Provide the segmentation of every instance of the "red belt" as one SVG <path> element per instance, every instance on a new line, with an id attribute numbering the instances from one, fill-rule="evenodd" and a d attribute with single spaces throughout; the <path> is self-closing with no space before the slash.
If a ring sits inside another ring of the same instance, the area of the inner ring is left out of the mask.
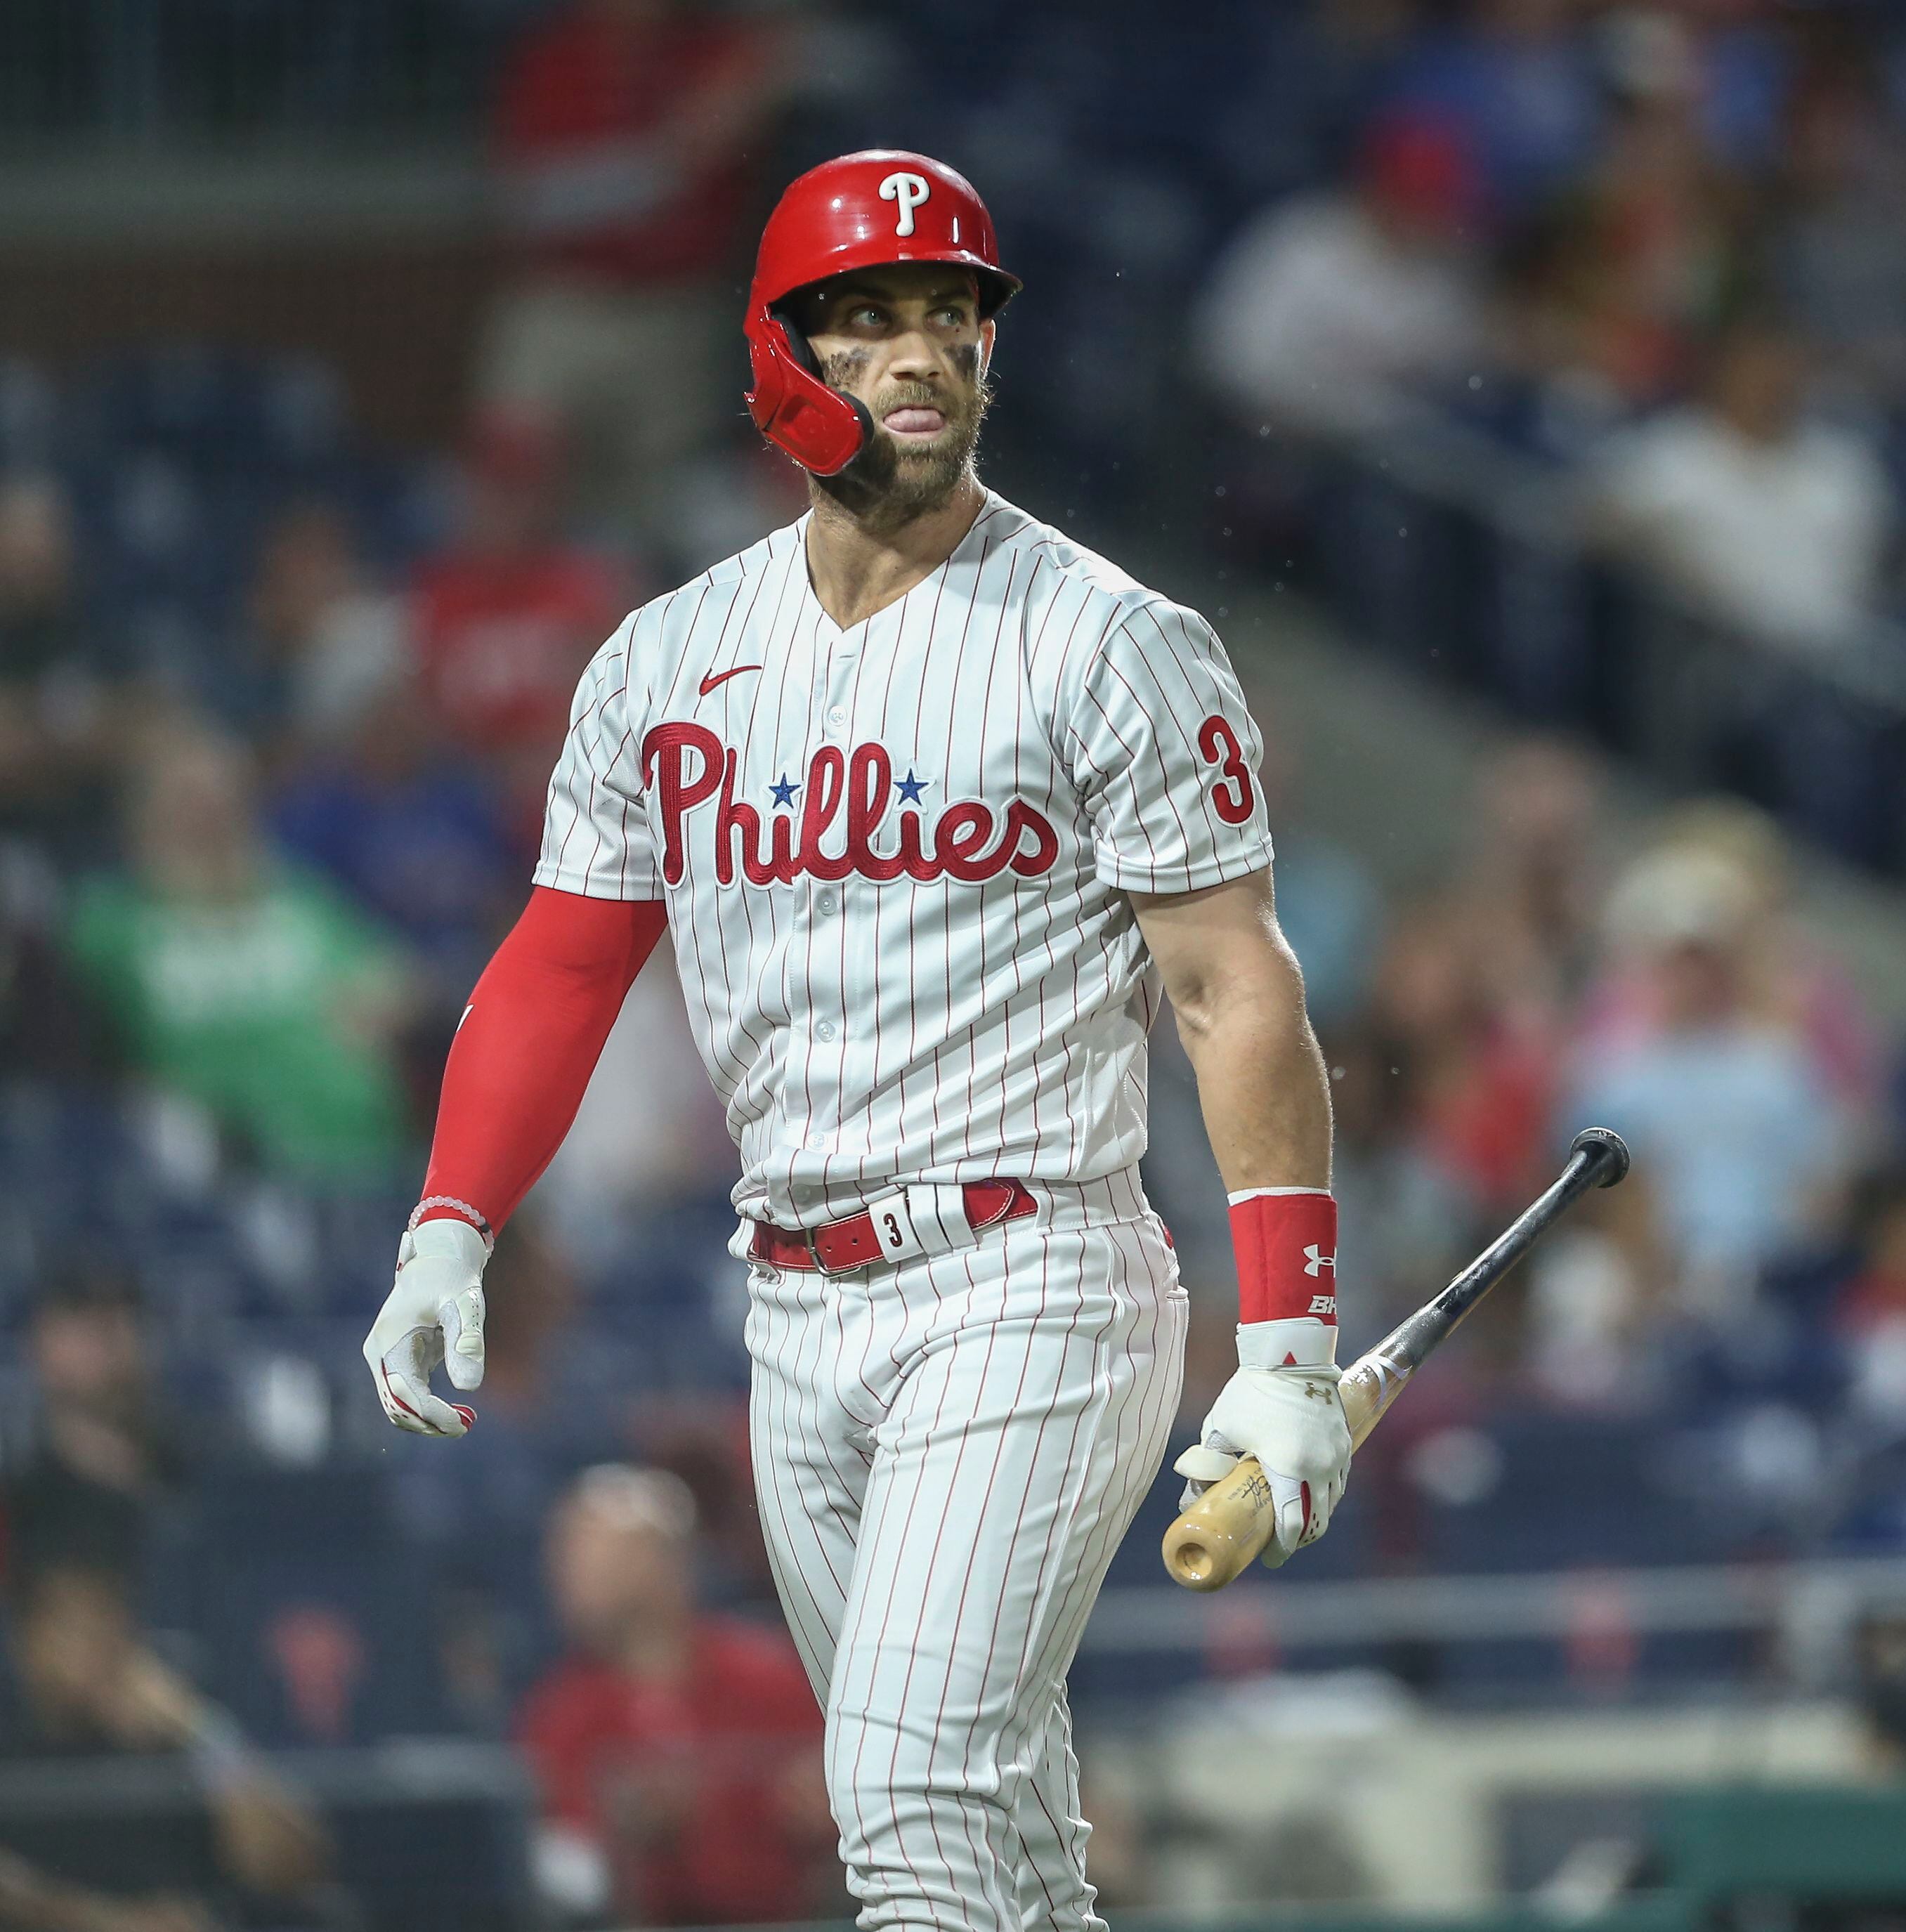
<path id="1" fill-rule="evenodd" d="M 767 1222 L 755 1222 L 749 1252 L 752 1260 L 786 1270 L 819 1270 L 830 1275 L 854 1270 L 881 1261 L 888 1252 L 878 1224 L 879 1203 L 858 1214 L 818 1226 L 810 1231 L 786 1230 Z M 988 1180 L 965 1184 L 962 1190 L 965 1216 L 974 1232 L 1036 1213 L 1038 1203 L 1024 1184 L 1016 1180 Z"/>

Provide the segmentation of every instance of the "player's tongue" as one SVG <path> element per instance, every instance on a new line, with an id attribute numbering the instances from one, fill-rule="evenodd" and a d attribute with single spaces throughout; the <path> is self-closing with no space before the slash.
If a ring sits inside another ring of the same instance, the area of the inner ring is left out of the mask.
<path id="1" fill-rule="evenodd" d="M 946 426 L 946 416 L 939 408 L 926 405 L 902 405 L 888 412 L 882 419 L 886 429 L 897 434 L 936 434 Z"/>

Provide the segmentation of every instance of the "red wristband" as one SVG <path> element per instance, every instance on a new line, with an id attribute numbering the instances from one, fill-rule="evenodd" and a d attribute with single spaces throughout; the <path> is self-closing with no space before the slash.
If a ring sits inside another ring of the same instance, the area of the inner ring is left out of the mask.
<path id="1" fill-rule="evenodd" d="M 1308 1317 L 1334 1328 L 1337 1324 L 1336 1262 L 1338 1210 L 1334 1198 L 1325 1190 L 1304 1189 L 1255 1191 L 1232 1198 L 1230 1213 L 1239 1286 L 1240 1324 Z"/>

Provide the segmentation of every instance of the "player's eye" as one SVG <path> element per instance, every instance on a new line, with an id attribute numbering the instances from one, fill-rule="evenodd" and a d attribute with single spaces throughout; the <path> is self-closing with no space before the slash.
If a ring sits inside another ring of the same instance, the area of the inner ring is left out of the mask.
<path id="1" fill-rule="evenodd" d="M 850 326 L 878 327 L 885 320 L 884 312 L 877 306 L 869 304 L 857 304 L 849 309 L 845 319 Z"/>
<path id="2" fill-rule="evenodd" d="M 959 305 L 947 305 L 935 311 L 935 320 L 948 328 L 957 328 L 964 325 L 968 319 L 966 309 Z"/>

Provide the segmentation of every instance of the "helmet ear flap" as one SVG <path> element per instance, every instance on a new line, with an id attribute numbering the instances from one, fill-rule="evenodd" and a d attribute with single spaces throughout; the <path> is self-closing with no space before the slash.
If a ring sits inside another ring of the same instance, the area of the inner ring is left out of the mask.
<path id="1" fill-rule="evenodd" d="M 812 347 L 783 315 L 764 308 L 749 317 L 745 326 L 755 386 L 747 398 L 752 418 L 767 439 L 816 476 L 833 476 L 847 466 L 871 439 L 874 428 L 870 413 L 859 400 L 830 388 L 822 379 Z"/>
<path id="2" fill-rule="evenodd" d="M 828 385 L 819 358 L 806 334 L 799 328 L 787 307 L 778 305 L 769 311 L 771 321 L 776 322 L 802 370 L 825 389 L 828 397 L 847 404 L 852 410 L 860 424 L 863 448 L 875 434 L 875 425 L 869 410 L 859 398 Z"/>

